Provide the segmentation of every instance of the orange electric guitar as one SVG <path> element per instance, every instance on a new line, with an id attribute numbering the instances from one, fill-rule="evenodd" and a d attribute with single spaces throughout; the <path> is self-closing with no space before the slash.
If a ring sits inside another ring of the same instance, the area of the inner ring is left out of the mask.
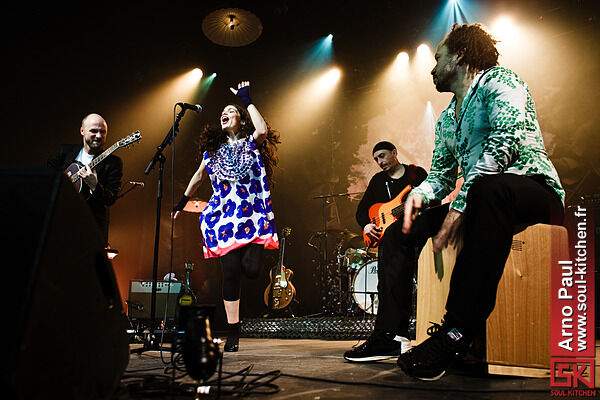
<path id="1" fill-rule="evenodd" d="M 378 247 L 380 241 L 383 236 L 386 229 L 394 222 L 399 219 L 403 218 L 404 212 L 404 203 L 408 194 L 412 190 L 412 185 L 407 185 L 395 198 L 385 203 L 377 203 L 372 205 L 369 209 L 369 216 L 370 222 L 381 228 L 381 233 L 378 241 L 363 233 L 363 238 L 366 246 L 371 248 Z"/>

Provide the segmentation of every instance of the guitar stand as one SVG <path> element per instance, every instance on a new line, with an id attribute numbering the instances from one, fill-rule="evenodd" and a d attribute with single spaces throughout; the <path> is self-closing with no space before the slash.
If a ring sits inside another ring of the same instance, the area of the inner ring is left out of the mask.
<path id="1" fill-rule="evenodd" d="M 265 319 L 278 318 L 295 318 L 295 314 L 294 316 L 292 309 L 291 311 L 291 305 L 290 305 L 284 309 L 280 310 L 271 310 L 266 312 L 266 313 L 261 317 Z"/>
<path id="2" fill-rule="evenodd" d="M 268 307 L 266 313 L 261 317 L 266 319 L 273 318 L 296 318 L 294 311 L 293 304 L 300 304 L 300 302 L 295 295 L 291 303 L 285 308 L 279 310 Z"/>

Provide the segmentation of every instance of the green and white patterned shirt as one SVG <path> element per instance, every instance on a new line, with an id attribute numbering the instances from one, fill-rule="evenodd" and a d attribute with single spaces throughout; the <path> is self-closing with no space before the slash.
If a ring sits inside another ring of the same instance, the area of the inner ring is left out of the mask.
<path id="1" fill-rule="evenodd" d="M 545 150 L 533 100 L 526 84 L 512 71 L 503 67 L 493 67 L 486 72 L 482 71 L 476 75 L 463 101 L 458 119 L 455 117 L 456 97 L 452 99 L 437 121 L 431 170 L 426 180 L 413 190 L 411 194 L 421 194 L 426 204 L 435 199 L 440 201 L 454 189 L 459 167 L 463 172 L 464 182 L 459 193 L 450 206 L 457 211 L 465 212 L 468 189 L 478 177 L 488 174 L 510 173 L 520 175 L 543 175 L 547 184 L 554 190 L 564 203 L 565 192 L 562 188 L 558 175 Z"/>

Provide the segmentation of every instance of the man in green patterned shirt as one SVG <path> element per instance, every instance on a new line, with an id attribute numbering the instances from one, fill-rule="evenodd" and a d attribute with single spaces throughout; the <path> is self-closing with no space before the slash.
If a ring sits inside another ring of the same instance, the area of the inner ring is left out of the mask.
<path id="1" fill-rule="evenodd" d="M 478 24 L 455 25 L 438 46 L 435 57 L 437 62 L 431 73 L 437 91 L 454 93 L 454 97 L 437 121 L 431 170 L 426 180 L 413 190 L 406 202 L 403 229 L 406 244 L 421 243 L 424 237 L 432 236 L 435 252 L 450 244 L 461 246 L 452 275 L 443 324 L 430 327 L 431 336 L 421 344 L 398 358 L 398 365 L 409 375 L 425 380 L 439 379 L 456 357 L 464 354 L 495 306 L 496 292 L 510 248 L 515 228 L 540 223 L 561 224 L 564 216 L 564 193 L 558 176 L 545 150 L 533 100 L 526 84 L 511 70 L 497 65 L 498 53 L 495 40 Z M 459 169 L 464 177 L 462 188 L 443 217 L 425 208 L 432 200 L 441 200 L 451 192 L 455 185 Z"/>

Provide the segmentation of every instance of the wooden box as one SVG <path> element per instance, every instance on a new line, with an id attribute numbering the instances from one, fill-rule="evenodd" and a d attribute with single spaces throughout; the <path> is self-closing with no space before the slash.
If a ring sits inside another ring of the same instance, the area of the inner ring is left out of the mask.
<path id="1" fill-rule="evenodd" d="M 538 224 L 527 228 L 514 236 L 511 251 L 498 289 L 495 309 L 487 320 L 486 355 L 490 373 L 525 376 L 549 376 L 549 308 L 550 272 L 554 261 L 569 259 L 567 231 L 564 227 Z M 433 255 L 430 239 L 419 257 L 419 267 L 417 305 L 417 344 L 427 337 L 426 331 L 430 321 L 439 323 L 445 312 L 445 304 L 449 287 L 450 278 L 456 255 L 454 248 L 447 248 L 439 255 Z M 442 262 L 434 262 L 435 257 L 441 258 Z"/>

